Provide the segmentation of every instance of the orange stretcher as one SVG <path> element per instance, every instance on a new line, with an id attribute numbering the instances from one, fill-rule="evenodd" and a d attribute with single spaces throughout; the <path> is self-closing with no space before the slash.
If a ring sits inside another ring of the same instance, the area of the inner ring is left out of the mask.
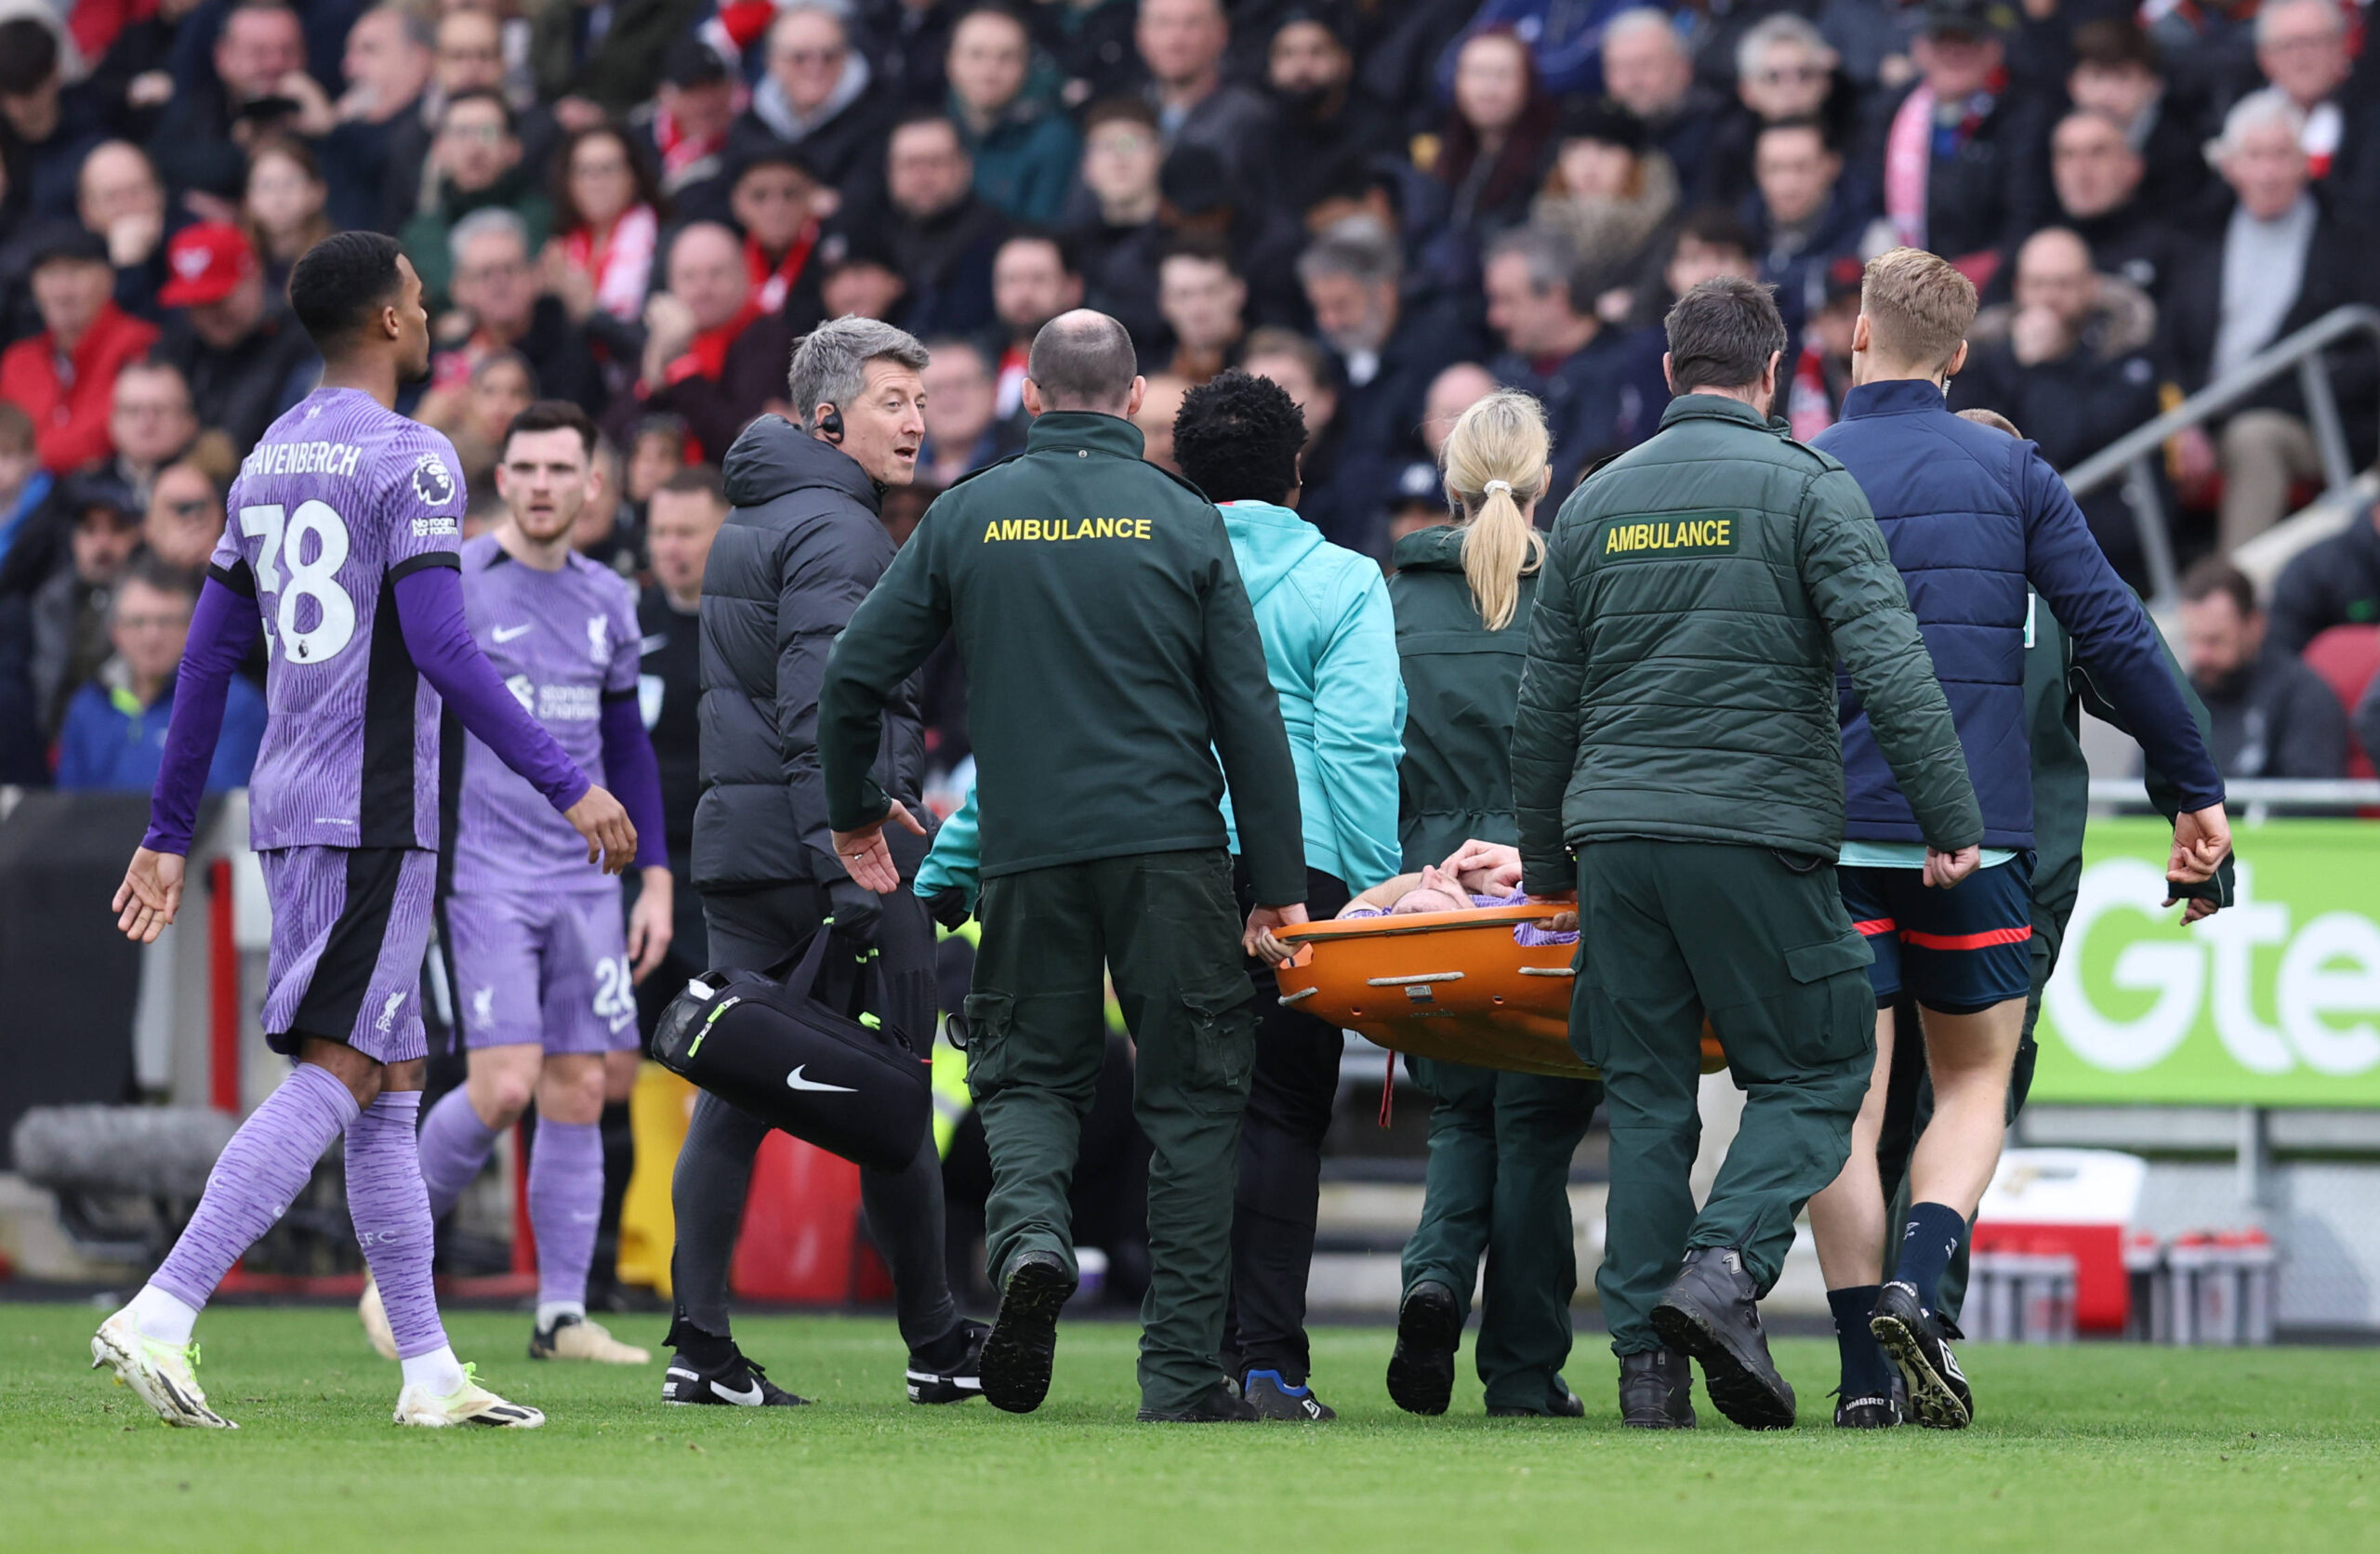
<path id="1" fill-rule="evenodd" d="M 1317 1015 L 1402 1054 L 1491 1068 L 1567 1077 L 1598 1077 L 1568 1045 L 1568 1021 L 1576 945 L 1562 943 L 1530 946 L 1514 942 L 1514 926 L 1550 918 L 1567 909 L 1540 902 L 1454 912 L 1331 920 L 1274 930 L 1296 954 L 1276 971 L 1282 1005 Z M 1725 1063 L 1707 1022 L 1701 1038 L 1703 1072 L 1717 1072 Z"/>

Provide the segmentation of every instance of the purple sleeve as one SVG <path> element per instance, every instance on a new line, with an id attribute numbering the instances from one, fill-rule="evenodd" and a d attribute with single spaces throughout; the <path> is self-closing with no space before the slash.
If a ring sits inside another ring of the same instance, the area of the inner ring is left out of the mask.
<path id="1" fill-rule="evenodd" d="M 242 588 L 247 572 L 244 563 L 234 573 L 214 568 L 202 590 L 175 683 L 174 702 L 159 774 L 152 789 L 152 819 L 141 846 L 154 851 L 186 855 L 192 843 L 197 804 L 203 793 L 223 722 L 231 678 L 253 643 L 260 615 L 251 588 Z"/>
<path id="2" fill-rule="evenodd" d="M 394 593 L 402 636 L 418 671 L 446 701 L 465 728 L 545 796 L 557 811 L 567 810 L 587 794 L 591 783 L 543 728 L 524 711 L 475 643 L 466 623 L 459 573 L 452 564 L 417 566 L 396 580 Z"/>
<path id="3" fill-rule="evenodd" d="M 627 810 L 637 834 L 636 867 L 668 867 L 668 862 L 657 761 L 643 724 L 635 691 L 606 694 L 602 706 L 600 728 L 604 772 L 613 791 Z"/>

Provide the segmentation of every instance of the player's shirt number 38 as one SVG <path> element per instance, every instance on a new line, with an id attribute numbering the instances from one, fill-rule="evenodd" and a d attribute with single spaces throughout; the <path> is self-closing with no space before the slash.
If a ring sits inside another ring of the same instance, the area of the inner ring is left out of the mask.
<path id="1" fill-rule="evenodd" d="M 242 507 L 238 514 L 242 533 L 260 540 L 255 569 L 258 589 L 272 599 L 274 607 L 264 612 L 268 643 L 298 661 L 311 664 L 332 659 L 350 643 L 356 626 L 355 603 L 335 576 L 350 554 L 349 529 L 338 513 L 321 499 L 308 499 L 291 514 L 280 504 Z M 301 627 L 300 600 L 311 600 L 313 624 Z"/>

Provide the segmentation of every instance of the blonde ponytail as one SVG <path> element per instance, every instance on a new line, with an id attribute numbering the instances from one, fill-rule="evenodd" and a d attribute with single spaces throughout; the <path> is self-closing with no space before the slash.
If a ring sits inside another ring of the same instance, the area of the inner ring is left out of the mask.
<path id="1" fill-rule="evenodd" d="M 1445 481 L 1450 503 L 1465 529 L 1462 548 L 1463 568 L 1475 608 L 1490 631 L 1510 626 L 1517 608 L 1520 578 L 1542 565 L 1545 544 L 1524 509 L 1543 496 L 1549 479 L 1550 439 L 1541 405 L 1532 395 L 1504 389 L 1481 400 L 1461 414 L 1441 450 Z"/>

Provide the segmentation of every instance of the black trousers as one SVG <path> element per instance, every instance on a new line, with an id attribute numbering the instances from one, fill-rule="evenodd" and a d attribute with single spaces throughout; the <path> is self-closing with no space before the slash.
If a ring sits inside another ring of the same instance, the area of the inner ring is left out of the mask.
<path id="1" fill-rule="evenodd" d="M 1236 1377 L 1252 1370 L 1276 1370 L 1290 1386 L 1304 1383 L 1311 1364 L 1305 1326 L 1307 1284 L 1315 1248 L 1322 1146 L 1333 1112 L 1344 1036 L 1336 1024 L 1278 1004 L 1278 984 L 1270 966 L 1251 957 L 1246 962 L 1261 1010 L 1251 1088 L 1242 1123 L 1232 1238 L 1232 1281 L 1224 1346 L 1226 1366 Z M 1306 907 L 1315 921 L 1335 916 L 1351 897 L 1344 882 L 1309 868 Z M 1256 903 L 1246 865 L 1235 860 L 1235 884 L 1243 914 Z"/>
<path id="2" fill-rule="evenodd" d="M 677 1323 L 720 1337 L 729 1336 L 728 1272 L 749 1188 L 753 1159 L 769 1126 L 707 1093 L 698 1097 L 671 1183 L 677 1236 L 671 1267 Z M 915 1160 L 898 1172 L 862 1170 L 862 1197 L 867 1231 L 893 1277 L 898 1326 L 914 1350 L 946 1335 L 959 1321 L 945 1262 L 943 1187 L 939 1156 L 930 1129 Z M 830 912 L 825 889 L 805 882 L 705 898 L 710 959 L 715 968 L 760 971 L 778 963 L 808 942 Z M 877 942 L 892 1007 L 882 1012 L 926 1054 L 932 1049 L 936 1010 L 933 928 L 921 903 L 905 889 L 884 898 Z"/>

